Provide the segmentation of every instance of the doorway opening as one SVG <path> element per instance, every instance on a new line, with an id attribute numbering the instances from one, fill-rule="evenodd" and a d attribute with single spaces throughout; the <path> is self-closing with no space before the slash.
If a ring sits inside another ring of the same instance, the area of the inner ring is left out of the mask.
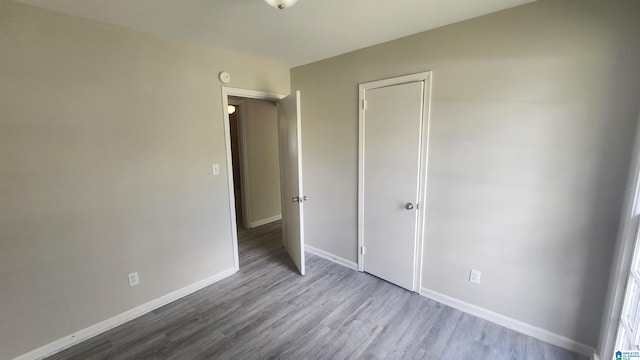
<path id="1" fill-rule="evenodd" d="M 231 150 L 236 227 L 238 243 L 238 266 L 245 266 L 258 260 L 256 254 L 269 255 L 259 251 L 261 239 L 269 238 L 269 247 L 282 236 L 281 213 L 279 148 L 277 116 L 277 103 L 271 100 L 257 99 L 228 96 L 228 115 Z"/>
<path id="2" fill-rule="evenodd" d="M 280 220 L 282 216 L 281 207 L 279 149 L 277 114 L 277 103 L 270 100 L 255 99 L 235 97 L 229 97 L 228 102 L 229 120 L 231 143 L 233 178 L 236 210 L 236 221 L 238 229 L 251 229 Z"/>
<path id="3" fill-rule="evenodd" d="M 303 202 L 308 199 L 302 193 L 300 114 L 300 91 L 287 96 L 250 90 L 222 87 L 222 93 L 227 165 L 227 177 L 229 193 L 229 204 L 234 266 L 236 272 L 240 269 L 239 246 L 239 231 L 250 230 L 268 224 L 280 227 L 282 235 L 282 244 L 302 276 L 305 272 L 304 247 Z M 254 231 L 249 234 L 260 233 Z"/>

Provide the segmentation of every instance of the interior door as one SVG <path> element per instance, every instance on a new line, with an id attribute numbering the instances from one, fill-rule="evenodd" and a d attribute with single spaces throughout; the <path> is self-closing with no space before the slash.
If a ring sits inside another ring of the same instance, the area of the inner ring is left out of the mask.
<path id="1" fill-rule="evenodd" d="M 366 107 L 364 111 L 364 147 L 361 155 L 362 177 L 361 201 L 362 221 L 361 225 L 363 250 L 362 260 L 364 271 L 410 290 L 415 291 L 416 261 L 420 183 L 420 169 L 424 89 L 424 81 L 416 81 L 397 85 L 368 89 L 365 92 Z"/>
<path id="2" fill-rule="evenodd" d="M 306 197 L 303 193 L 301 130 L 300 91 L 296 92 L 280 100 L 278 110 L 278 117 L 280 141 L 281 183 L 283 236 L 284 246 L 298 269 L 301 275 L 305 275 L 304 232 L 304 204 Z"/>

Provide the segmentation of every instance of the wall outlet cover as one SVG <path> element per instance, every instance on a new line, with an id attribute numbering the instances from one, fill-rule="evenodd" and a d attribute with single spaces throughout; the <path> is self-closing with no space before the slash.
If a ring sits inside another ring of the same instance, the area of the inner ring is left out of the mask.
<path id="1" fill-rule="evenodd" d="M 139 278 L 138 272 L 133 272 L 128 275 L 129 284 L 130 288 L 132 286 L 138 285 L 140 281 Z"/>

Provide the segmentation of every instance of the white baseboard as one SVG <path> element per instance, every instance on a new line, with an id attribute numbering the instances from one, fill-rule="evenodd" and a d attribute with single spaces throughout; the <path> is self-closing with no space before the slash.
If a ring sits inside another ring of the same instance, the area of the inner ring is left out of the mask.
<path id="1" fill-rule="evenodd" d="M 576 353 L 589 357 L 598 358 L 594 348 L 563 336 L 534 326 L 506 316 L 454 298 L 422 287 L 419 294 L 423 296 L 464 312 L 524 334 L 545 342 Z"/>
<path id="2" fill-rule="evenodd" d="M 320 249 L 318 249 L 308 245 L 305 245 L 305 251 L 315 255 L 329 260 L 336 263 L 352 269 L 357 270 L 358 268 L 357 264 L 354 262 L 335 255 Z"/>
<path id="3" fill-rule="evenodd" d="M 600 360 L 600 359 L 599 355 L 595 352 L 592 354 L 592 358 L 590 359 L 595 360 Z"/>
<path id="4" fill-rule="evenodd" d="M 281 214 L 279 215 L 278 215 L 267 218 L 252 222 L 250 222 L 249 227 L 252 228 L 254 228 L 263 225 L 279 220 L 283 219 L 282 218 Z"/>
<path id="5" fill-rule="evenodd" d="M 54 354 L 127 322 L 199 290 L 223 279 L 237 272 L 236 268 L 230 268 L 212 276 L 197 282 L 141 305 L 67 336 L 52 342 L 13 359 L 14 360 L 37 360 Z"/>

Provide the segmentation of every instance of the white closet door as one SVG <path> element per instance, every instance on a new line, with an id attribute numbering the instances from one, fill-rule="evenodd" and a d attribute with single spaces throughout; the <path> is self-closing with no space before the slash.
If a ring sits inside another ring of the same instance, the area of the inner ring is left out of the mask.
<path id="1" fill-rule="evenodd" d="M 420 161 L 425 84 L 424 80 L 365 90 L 364 131 L 364 150 L 361 156 L 362 167 L 361 196 L 362 223 L 361 227 L 364 250 L 362 257 L 364 271 L 410 290 L 415 290 L 416 260 L 418 225 L 418 206 L 420 178 Z"/>

